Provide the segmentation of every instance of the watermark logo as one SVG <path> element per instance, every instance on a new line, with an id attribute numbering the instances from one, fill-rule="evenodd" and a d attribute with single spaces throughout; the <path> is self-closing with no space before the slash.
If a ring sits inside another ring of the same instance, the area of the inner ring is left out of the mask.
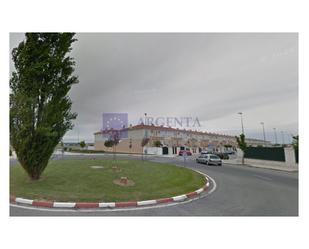
<path id="1" fill-rule="evenodd" d="M 162 126 L 171 127 L 190 128 L 196 128 L 201 127 L 200 121 L 199 121 L 198 117 L 150 117 L 146 116 L 148 117 L 142 117 L 139 119 L 139 123 L 142 123 L 148 125 Z"/>
<path id="2" fill-rule="evenodd" d="M 102 117 L 103 119 L 103 123 L 102 127 L 103 137 L 109 139 L 118 135 L 119 139 L 128 137 L 128 129 L 127 131 L 128 125 L 128 113 L 103 113 Z"/>
<path id="3" fill-rule="evenodd" d="M 102 131 L 103 137 L 112 140 L 116 137 L 120 139 L 124 138 L 128 138 L 128 130 L 129 126 L 128 121 L 128 113 L 103 113 L 102 118 L 103 116 L 103 120 Z M 157 117 L 150 117 L 145 114 L 145 117 L 141 117 L 136 124 L 154 125 L 155 126 L 187 128 L 197 128 L 201 127 L 200 121 L 199 121 L 198 117 L 168 117 L 170 116 L 164 117 L 163 116 Z"/>

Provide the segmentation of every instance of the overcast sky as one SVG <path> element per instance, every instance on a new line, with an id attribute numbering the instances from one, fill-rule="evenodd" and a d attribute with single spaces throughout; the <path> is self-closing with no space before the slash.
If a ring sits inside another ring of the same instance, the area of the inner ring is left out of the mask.
<path id="1" fill-rule="evenodd" d="M 261 121 L 265 122 L 266 140 L 274 141 L 274 127 L 277 131 L 278 142 L 282 141 L 282 130 L 286 142 L 290 139 L 289 134 L 298 134 L 298 37 L 296 33 L 185 33 L 181 34 L 137 33 L 84 33 L 75 35 L 78 41 L 74 43 L 72 54 L 76 61 L 76 70 L 80 83 L 72 87 L 70 94 L 73 104 L 72 108 L 78 115 L 75 128 L 66 134 L 64 141 L 77 141 L 79 132 L 79 140 L 94 141 L 93 133 L 102 128 L 102 112 L 124 112 L 129 114 L 129 123 L 136 124 L 145 112 L 152 117 L 197 117 L 200 121 L 201 126 L 199 130 L 237 135 L 241 132 L 240 116 L 236 113 L 243 112 L 245 134 L 249 137 L 263 139 Z M 10 50 L 23 40 L 24 34 L 10 34 Z M 13 67 L 11 62 L 11 72 Z"/>

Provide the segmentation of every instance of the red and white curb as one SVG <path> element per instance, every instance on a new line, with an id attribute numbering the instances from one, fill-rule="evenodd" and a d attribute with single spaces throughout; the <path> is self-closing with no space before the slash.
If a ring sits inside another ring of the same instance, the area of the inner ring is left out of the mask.
<path id="1" fill-rule="evenodd" d="M 101 208 L 116 208 L 133 207 L 148 206 L 162 204 L 162 203 L 181 202 L 190 199 L 196 198 L 204 192 L 208 190 L 210 185 L 208 177 L 206 177 L 207 182 L 204 187 L 192 192 L 185 194 L 167 198 L 163 198 L 154 200 L 136 201 L 116 202 L 103 202 L 99 203 L 95 202 L 64 202 L 44 201 L 32 200 L 16 197 L 10 196 L 10 204 L 18 204 L 29 205 L 38 207 L 53 208 L 71 208 L 78 209 Z"/>

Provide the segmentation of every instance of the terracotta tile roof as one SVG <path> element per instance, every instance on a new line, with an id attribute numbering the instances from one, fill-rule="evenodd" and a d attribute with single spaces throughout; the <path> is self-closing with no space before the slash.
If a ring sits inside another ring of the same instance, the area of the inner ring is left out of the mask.
<path id="1" fill-rule="evenodd" d="M 235 139 L 235 136 L 228 135 L 224 134 L 220 134 L 216 133 L 199 131 L 195 130 L 189 130 L 169 127 L 163 126 L 147 125 L 141 124 L 137 124 L 139 125 L 132 126 L 122 129 L 123 131 L 127 130 L 131 130 L 144 129 L 146 128 L 155 130 L 166 131 L 183 132 L 196 135 L 204 135 L 217 136 L 233 139 Z M 264 141 L 259 139 L 247 138 L 249 140 L 253 142 L 253 141 L 260 142 L 264 142 Z M 100 130 L 102 131 L 95 132 L 94 135 L 98 134 L 102 134 L 104 131 Z M 265 141 L 268 143 L 269 143 L 269 141 Z"/>
<path id="2" fill-rule="evenodd" d="M 175 128 L 163 126 L 148 125 L 140 124 L 138 125 L 133 126 L 126 128 L 122 129 L 124 130 L 128 130 L 143 129 L 147 128 L 155 130 L 165 131 L 184 132 L 192 134 L 201 135 L 208 135 L 224 137 L 229 138 L 236 138 L 233 136 L 208 132 L 204 132 L 195 130 L 190 130 Z M 97 134 L 101 134 L 105 131 L 99 131 L 94 133 L 95 135 Z"/>

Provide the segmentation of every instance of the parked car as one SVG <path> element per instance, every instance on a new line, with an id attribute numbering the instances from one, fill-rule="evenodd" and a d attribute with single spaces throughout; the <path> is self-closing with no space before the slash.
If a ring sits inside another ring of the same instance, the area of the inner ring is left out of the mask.
<path id="1" fill-rule="evenodd" d="M 183 156 L 184 153 L 188 154 L 187 155 L 187 156 L 191 156 L 192 155 L 191 151 L 187 150 L 180 150 L 178 154 L 179 156 Z"/>
<path id="2" fill-rule="evenodd" d="M 229 159 L 229 156 L 227 152 L 217 152 L 213 154 L 217 155 L 220 159 Z"/>
<path id="3" fill-rule="evenodd" d="M 237 153 L 234 151 L 227 151 L 226 153 L 230 155 L 235 155 Z"/>
<path id="4" fill-rule="evenodd" d="M 206 151 L 202 151 L 201 150 L 200 155 L 211 154 L 212 154 L 212 152 Z"/>
<path id="5" fill-rule="evenodd" d="M 207 154 L 201 154 L 196 158 L 196 162 L 199 163 L 205 163 L 207 156 Z"/>
<path id="6" fill-rule="evenodd" d="M 196 157 L 196 162 L 201 163 L 203 163 L 207 165 L 216 165 L 220 166 L 222 165 L 222 161 L 217 155 L 211 154 L 204 154 L 200 155 L 197 159 Z"/>

